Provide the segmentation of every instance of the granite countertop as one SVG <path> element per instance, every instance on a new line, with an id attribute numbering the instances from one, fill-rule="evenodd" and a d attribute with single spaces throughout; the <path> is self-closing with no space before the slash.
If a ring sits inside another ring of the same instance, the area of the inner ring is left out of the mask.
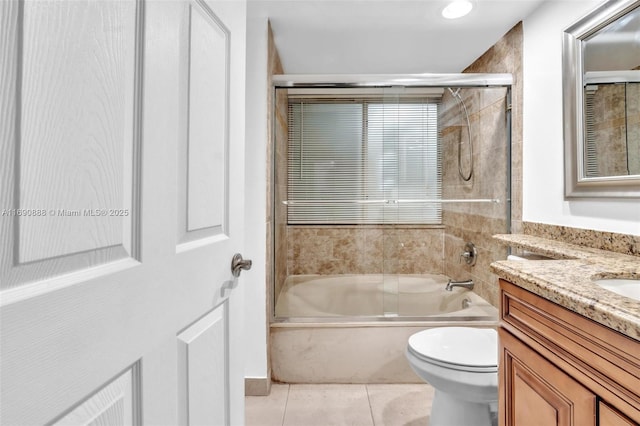
<path id="1" fill-rule="evenodd" d="M 514 234 L 494 235 L 494 238 L 508 246 L 525 250 L 552 258 L 551 260 L 534 260 L 526 261 L 508 260 L 493 262 L 491 266 L 492 271 L 500 277 L 540 296 L 630 337 L 640 341 L 640 301 L 628 298 L 597 286 L 591 279 L 606 278 L 629 278 L 640 279 L 640 257 L 585 247 L 528 235 Z"/>

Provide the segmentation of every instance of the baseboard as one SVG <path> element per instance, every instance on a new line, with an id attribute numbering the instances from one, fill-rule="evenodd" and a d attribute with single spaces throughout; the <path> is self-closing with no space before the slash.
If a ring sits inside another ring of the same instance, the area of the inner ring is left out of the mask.
<path id="1" fill-rule="evenodd" d="M 267 396 L 270 392 L 271 382 L 270 378 L 253 378 L 245 377 L 245 396 Z"/>

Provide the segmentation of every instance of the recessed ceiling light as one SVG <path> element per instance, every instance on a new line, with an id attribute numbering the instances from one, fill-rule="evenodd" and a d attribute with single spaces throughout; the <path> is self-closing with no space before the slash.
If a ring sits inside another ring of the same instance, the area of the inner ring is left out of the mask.
<path id="1" fill-rule="evenodd" d="M 472 2 L 468 0 L 454 0 L 445 7 L 442 11 L 442 16 L 448 19 L 454 19 L 462 17 L 468 14 L 472 10 L 473 6 Z"/>

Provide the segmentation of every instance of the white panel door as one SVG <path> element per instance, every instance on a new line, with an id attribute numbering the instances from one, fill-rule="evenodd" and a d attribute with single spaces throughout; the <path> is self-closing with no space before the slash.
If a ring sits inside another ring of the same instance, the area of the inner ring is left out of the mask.
<path id="1" fill-rule="evenodd" d="M 72 424 L 235 425 L 243 424 L 242 280 L 231 273 L 231 258 L 242 250 L 246 1 L 186 0 L 0 0 L 0 425 Z"/>

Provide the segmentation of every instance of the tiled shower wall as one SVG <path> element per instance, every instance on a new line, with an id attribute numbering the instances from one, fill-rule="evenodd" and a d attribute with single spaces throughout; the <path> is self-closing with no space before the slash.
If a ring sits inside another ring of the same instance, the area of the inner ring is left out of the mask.
<path id="1" fill-rule="evenodd" d="M 468 73 L 510 73 L 513 77 L 513 83 L 511 97 L 511 117 L 512 123 L 511 148 L 512 152 L 511 157 L 511 195 L 512 199 L 511 218 L 511 233 L 522 233 L 522 149 L 523 125 L 522 100 L 523 88 L 522 83 L 523 79 L 522 68 L 523 27 L 520 21 L 493 46 L 463 72 Z"/>
<path id="2" fill-rule="evenodd" d="M 594 134 L 594 143 L 596 154 L 597 176 L 618 176 L 630 174 L 640 174 L 640 83 L 628 83 L 626 84 L 607 84 L 599 85 L 592 97 L 593 112 L 592 119 L 586 121 Z"/>
<path id="3" fill-rule="evenodd" d="M 497 307 L 498 301 L 497 277 L 490 273 L 489 265 L 492 261 L 506 258 L 506 249 L 491 240 L 493 234 L 506 232 L 505 210 L 506 153 L 505 119 L 506 115 L 505 89 L 461 90 L 470 114 L 474 147 L 474 175 L 468 184 L 458 178 L 456 142 L 464 128 L 461 124 L 463 115 L 451 95 L 445 95 L 443 106 L 443 198 L 500 198 L 500 204 L 475 204 L 443 205 L 443 227 L 375 226 L 352 227 L 346 226 L 286 226 L 286 210 L 281 201 L 286 199 L 287 115 L 286 94 L 282 94 L 270 108 L 273 113 L 275 107 L 275 139 L 269 144 L 276 149 L 274 185 L 276 192 L 275 217 L 276 257 L 274 261 L 275 286 L 269 286 L 278 294 L 286 276 L 305 274 L 443 273 L 455 279 L 473 278 L 479 294 Z M 513 73 L 515 82 L 512 94 L 513 203 L 512 218 L 514 233 L 521 228 L 521 151 L 522 119 L 521 107 L 522 43 L 522 27 L 520 23 L 464 72 Z M 459 261 L 466 241 L 472 241 L 479 250 L 478 261 L 473 268 Z M 269 63 L 271 73 L 282 73 L 277 53 L 270 36 Z M 469 167 L 463 156 L 463 169 Z"/>
<path id="4" fill-rule="evenodd" d="M 364 226 L 337 226 L 333 227 L 319 226 L 291 226 L 288 230 L 287 268 L 290 275 L 313 274 L 419 274 L 428 273 L 439 274 L 443 273 L 442 254 L 444 231 L 443 227 L 403 227 L 366 225 Z"/>
<path id="5" fill-rule="evenodd" d="M 494 89 L 462 89 L 460 93 L 470 115 L 470 133 L 473 144 L 473 173 L 468 181 L 464 181 L 458 173 L 458 149 L 461 148 L 460 165 L 464 176 L 469 172 L 468 149 L 468 135 L 466 125 L 459 125 L 465 116 L 454 99 L 447 92 L 443 100 L 442 131 L 443 173 L 443 200 L 464 199 L 500 200 L 495 203 L 465 203 L 443 204 L 443 223 L 445 227 L 444 269 L 446 275 L 457 280 L 474 279 L 475 291 L 493 304 L 497 303 L 497 292 L 493 291 L 496 279 L 490 272 L 489 264 L 495 260 L 506 258 L 506 249 L 493 241 L 492 235 L 507 232 L 506 211 L 507 158 L 506 115 L 506 88 Z M 468 266 L 461 256 L 466 242 L 474 243 L 478 253 L 475 266 Z"/>
<path id="6" fill-rule="evenodd" d="M 464 182 L 458 175 L 456 144 L 461 136 L 466 140 L 465 129 L 459 125 L 463 116 L 454 100 L 446 92 L 443 102 L 443 199 L 500 198 L 500 204 L 443 204 L 443 222 L 445 226 L 444 273 L 454 279 L 472 278 L 476 285 L 474 291 L 495 306 L 499 304 L 498 278 L 490 272 L 489 266 L 492 261 L 505 259 L 507 254 L 506 248 L 494 241 L 492 235 L 507 232 L 505 195 L 507 170 L 508 165 L 506 155 L 507 142 L 505 131 L 507 105 L 504 95 L 505 89 L 461 90 L 460 93 L 469 111 L 471 124 L 471 135 L 474 145 L 474 173 L 469 182 Z M 511 96 L 511 150 L 512 201 L 511 212 L 512 232 L 520 232 L 522 225 L 522 84 L 522 25 L 521 22 L 463 72 L 472 73 L 512 73 L 514 80 Z M 460 257 L 466 242 L 473 242 L 478 251 L 477 263 L 473 266 L 466 265 Z M 468 170 L 468 165 L 465 161 L 465 151 L 461 151 L 463 172 Z"/>

